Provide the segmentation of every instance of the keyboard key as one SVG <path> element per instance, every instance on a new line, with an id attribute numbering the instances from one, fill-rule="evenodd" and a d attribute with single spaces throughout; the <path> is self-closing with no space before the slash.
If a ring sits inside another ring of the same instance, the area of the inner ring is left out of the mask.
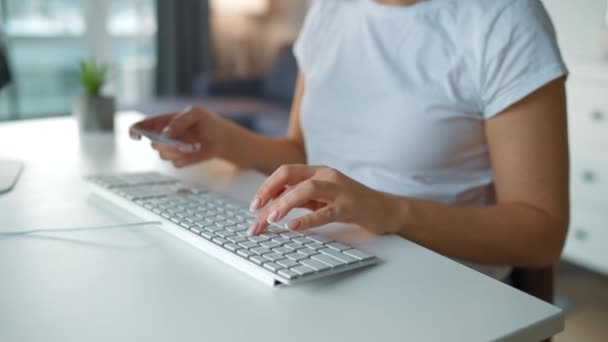
<path id="1" fill-rule="evenodd" d="M 292 249 L 285 247 L 275 247 L 277 248 L 272 248 L 273 252 L 280 254 L 285 254 L 292 253 L 293 251 Z"/>
<path id="2" fill-rule="evenodd" d="M 299 237 L 303 236 L 302 235 L 298 233 L 292 231 L 289 231 L 285 232 L 280 234 L 280 235 L 286 238 L 291 239 Z"/>
<path id="3" fill-rule="evenodd" d="M 215 234 L 215 227 L 211 227 L 206 224 L 204 226 L 203 224 L 202 230 L 212 233 L 214 236 Z"/>
<path id="4" fill-rule="evenodd" d="M 226 243 L 225 245 L 224 243 L 224 248 L 230 251 L 234 252 L 240 248 L 237 244 L 231 243 Z"/>
<path id="5" fill-rule="evenodd" d="M 286 257 L 293 260 L 297 261 L 308 258 L 303 254 L 295 252 L 295 253 L 286 254 L 285 257 Z"/>
<path id="6" fill-rule="evenodd" d="M 212 232 L 206 231 L 201 231 L 200 235 L 204 238 L 208 240 L 210 240 L 215 236 Z"/>
<path id="7" fill-rule="evenodd" d="M 282 245 L 291 242 L 291 240 L 283 237 L 278 237 L 271 240 L 277 243 Z"/>
<path id="8" fill-rule="evenodd" d="M 184 228 L 186 229 L 190 229 L 191 225 L 190 227 L 190 223 L 183 221 L 182 220 L 179 225 Z"/>
<path id="9" fill-rule="evenodd" d="M 255 255 L 253 256 L 251 256 L 250 259 L 251 260 L 257 264 L 262 265 L 263 263 L 268 261 L 268 260 L 261 256 Z"/>
<path id="10" fill-rule="evenodd" d="M 218 214 L 219 215 L 217 215 L 212 218 L 214 222 L 218 222 L 223 221 L 227 218 L 223 216 Z"/>
<path id="11" fill-rule="evenodd" d="M 225 238 L 232 243 L 237 243 L 246 241 L 248 240 L 244 237 L 239 236 L 235 235 Z"/>
<path id="12" fill-rule="evenodd" d="M 336 250 L 339 251 L 344 251 L 350 249 L 351 249 L 351 247 L 338 242 L 332 242 L 334 243 L 330 243 L 326 244 L 326 246 Z"/>
<path id="13" fill-rule="evenodd" d="M 269 253 L 267 254 L 263 254 L 263 257 L 269 260 L 274 261 L 284 259 L 284 256 L 280 254 L 276 253 Z"/>
<path id="14" fill-rule="evenodd" d="M 297 277 L 299 275 L 293 271 L 287 269 L 283 269 L 278 271 L 278 274 L 283 277 L 289 279 L 293 279 Z"/>
<path id="15" fill-rule="evenodd" d="M 295 243 L 290 243 L 283 245 L 286 247 L 294 251 L 304 247 L 302 245 L 294 242 Z"/>
<path id="16" fill-rule="evenodd" d="M 222 231 L 224 230 L 224 228 L 216 225 L 208 225 L 206 226 L 205 227 L 205 228 L 211 230 L 215 232 Z"/>
<path id="17" fill-rule="evenodd" d="M 298 274 L 303 276 L 304 275 L 310 274 L 315 272 L 315 270 L 307 266 L 301 265 L 303 266 L 300 266 L 294 267 L 290 269 Z"/>
<path id="18" fill-rule="evenodd" d="M 267 248 L 276 248 L 281 246 L 281 245 L 275 242 L 271 241 L 263 241 L 265 242 L 261 242 L 260 245 Z"/>
<path id="19" fill-rule="evenodd" d="M 299 263 L 291 259 L 283 259 L 276 261 L 276 263 L 286 268 L 289 268 L 300 265 L 299 264 Z"/>
<path id="20" fill-rule="evenodd" d="M 313 259 L 305 259 L 300 261 L 300 263 L 313 269 L 317 271 L 322 271 L 332 268 L 326 264 L 323 263 Z"/>
<path id="21" fill-rule="evenodd" d="M 271 270 L 272 272 L 276 272 L 282 269 L 283 269 L 283 267 L 273 262 L 267 262 L 263 264 L 264 268 Z"/>
<path id="22" fill-rule="evenodd" d="M 232 231 L 233 232 L 237 232 L 247 230 L 247 228 L 245 228 L 238 226 L 228 226 L 230 227 L 226 227 L 226 230 Z"/>
<path id="23" fill-rule="evenodd" d="M 321 244 L 317 242 L 313 242 L 315 243 L 311 243 L 304 245 L 307 247 L 316 250 L 323 248 L 325 248 L 325 245 Z"/>
<path id="24" fill-rule="evenodd" d="M 246 249 L 239 249 L 238 251 L 237 249 L 237 254 L 243 257 L 248 258 L 255 255 L 253 253 Z"/>
<path id="25" fill-rule="evenodd" d="M 363 261 L 366 260 L 374 258 L 372 256 L 360 251 L 356 249 L 349 249 L 344 251 L 343 252 L 343 253 Z"/>
<path id="26" fill-rule="evenodd" d="M 322 253 L 342 261 L 346 263 L 351 263 L 356 262 L 359 260 L 351 256 L 340 252 L 330 248 L 324 248 L 324 249 L 317 250 Z"/>
<path id="27" fill-rule="evenodd" d="M 225 221 L 217 221 L 219 222 L 214 222 L 215 225 L 221 227 L 223 229 L 227 229 L 225 228 L 231 226 L 231 224 L 229 224 Z"/>
<path id="28" fill-rule="evenodd" d="M 273 252 L 269 249 L 264 247 L 258 247 L 254 248 L 249 249 L 254 253 L 258 255 L 262 255 L 267 254 Z"/>
<path id="29" fill-rule="evenodd" d="M 224 231 L 220 231 L 216 232 L 216 235 L 221 236 L 219 237 L 225 238 L 229 237 L 234 236 L 234 233 L 226 230 L 222 230 Z"/>
<path id="30" fill-rule="evenodd" d="M 318 251 L 311 249 L 307 247 L 301 249 L 299 249 L 298 252 L 308 257 L 312 256 L 313 255 L 318 254 Z"/>
<path id="31" fill-rule="evenodd" d="M 228 241 L 222 238 L 218 237 L 214 237 L 213 239 L 212 237 L 212 241 L 217 244 L 221 246 L 227 243 L 228 243 Z"/>
<path id="32" fill-rule="evenodd" d="M 249 235 L 248 240 L 256 242 L 260 242 L 268 240 L 268 238 L 260 235 L 258 236 L 250 236 Z"/>
<path id="33" fill-rule="evenodd" d="M 201 231 L 198 227 L 191 227 L 190 230 L 195 233 L 200 235 Z"/>
<path id="34" fill-rule="evenodd" d="M 292 239 L 292 241 L 303 245 L 305 244 L 314 242 L 314 241 L 306 237 L 300 237 Z"/>
<path id="35" fill-rule="evenodd" d="M 246 242 L 242 242 L 238 243 L 238 245 L 244 248 L 249 249 L 255 248 L 260 246 L 255 242 L 249 241 L 244 241 Z"/>
<path id="36" fill-rule="evenodd" d="M 265 232 L 259 235 L 262 236 L 269 238 L 267 239 L 270 239 L 274 238 L 279 237 L 277 234 L 269 232 Z"/>
<path id="37" fill-rule="evenodd" d="M 341 266 L 345 264 L 345 263 L 341 261 L 327 255 L 323 254 L 319 254 L 311 256 L 311 260 L 312 259 L 319 261 L 328 265 L 328 266 L 335 267 Z"/>
<path id="38" fill-rule="evenodd" d="M 308 238 L 322 244 L 330 243 L 335 241 L 333 240 L 320 235 L 312 234 L 313 235 L 309 235 Z"/>
<path id="39" fill-rule="evenodd" d="M 268 226 L 267 231 L 268 231 L 272 233 L 278 234 L 288 231 L 279 226 L 274 225 L 269 227 Z"/>

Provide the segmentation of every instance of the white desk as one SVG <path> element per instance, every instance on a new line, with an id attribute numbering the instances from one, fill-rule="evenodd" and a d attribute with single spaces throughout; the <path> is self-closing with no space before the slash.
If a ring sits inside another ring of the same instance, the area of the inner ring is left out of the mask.
<path id="1" fill-rule="evenodd" d="M 271 289 L 155 228 L 79 232 L 0 239 L 0 341 L 13 342 L 46 341 L 307 341 L 537 341 L 563 330 L 563 316 L 560 310 L 412 243 L 397 237 L 374 238 L 357 229 L 334 226 L 323 228 L 324 232 L 354 244 L 380 257 L 384 263 L 365 270 L 293 287 Z M 128 125 L 139 117 L 134 114 L 124 114 L 119 117 L 116 136 L 99 134 L 79 138 L 74 122 L 67 118 L 41 120 L 0 125 L 0 156 L 17 157 L 26 160 L 26 168 L 19 183 L 11 193 L 0 197 L 0 230 L 78 226 L 133 222 L 139 219 L 112 209 L 90 196 L 81 176 L 89 173 L 155 170 L 204 183 L 243 200 L 248 200 L 263 177 L 257 173 L 238 171 L 223 163 L 215 161 L 177 172 L 160 161 L 145 143 L 129 141 L 126 133 Z"/>

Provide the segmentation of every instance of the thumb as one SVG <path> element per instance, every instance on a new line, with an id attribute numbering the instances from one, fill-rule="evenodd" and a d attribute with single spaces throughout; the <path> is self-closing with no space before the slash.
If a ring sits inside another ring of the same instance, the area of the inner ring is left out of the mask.
<path id="1" fill-rule="evenodd" d="M 203 110 L 196 108 L 188 107 L 173 118 L 163 130 L 162 133 L 164 135 L 172 138 L 176 138 L 181 136 L 189 129 L 197 124 L 202 120 L 203 114 Z"/>

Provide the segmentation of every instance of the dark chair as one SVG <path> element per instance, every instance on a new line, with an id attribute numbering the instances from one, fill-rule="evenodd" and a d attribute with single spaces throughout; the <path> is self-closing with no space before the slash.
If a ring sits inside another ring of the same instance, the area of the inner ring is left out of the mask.
<path id="1" fill-rule="evenodd" d="M 258 77 L 242 78 L 220 78 L 213 75 L 202 75 L 194 84 L 194 95 L 201 98 L 203 102 L 207 102 L 209 107 L 222 115 L 231 116 L 247 117 L 250 121 L 244 124 L 254 130 L 264 134 L 275 135 L 284 134 L 287 127 L 291 105 L 293 98 L 298 71 L 297 63 L 290 44 L 285 44 L 280 48 L 269 72 Z"/>
<path id="2" fill-rule="evenodd" d="M 280 48 L 269 72 L 260 76 L 245 78 L 234 78 L 218 77 L 212 74 L 202 75 L 195 80 L 193 94 L 184 96 L 167 96 L 151 99 L 135 105 L 123 106 L 122 110 L 135 110 L 150 115 L 168 112 L 178 111 L 188 106 L 203 106 L 243 126 L 262 134 L 275 136 L 285 134 L 288 125 L 290 109 L 293 98 L 298 70 L 291 44 L 286 44 Z"/>
<path id="3" fill-rule="evenodd" d="M 554 303 L 555 280 L 554 269 L 552 266 L 547 268 L 537 269 L 519 268 L 515 268 L 510 275 L 510 281 L 513 287 L 549 303 Z M 550 342 L 552 339 L 548 339 L 542 342 Z"/>

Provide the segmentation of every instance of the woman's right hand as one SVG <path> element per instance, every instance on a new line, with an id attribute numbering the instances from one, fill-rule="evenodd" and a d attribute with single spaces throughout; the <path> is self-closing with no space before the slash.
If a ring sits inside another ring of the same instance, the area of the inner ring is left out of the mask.
<path id="1" fill-rule="evenodd" d="M 176 167 L 182 167 L 213 158 L 226 158 L 226 143 L 229 138 L 230 123 L 224 119 L 201 107 L 190 107 L 181 112 L 169 113 L 156 116 L 140 121 L 131 127 L 162 134 L 170 138 L 184 142 L 191 146 L 185 147 L 176 147 L 155 143 L 151 146 L 158 151 L 161 159 L 169 161 Z M 131 129 L 130 136 L 134 139 L 138 140 L 142 137 Z"/>

